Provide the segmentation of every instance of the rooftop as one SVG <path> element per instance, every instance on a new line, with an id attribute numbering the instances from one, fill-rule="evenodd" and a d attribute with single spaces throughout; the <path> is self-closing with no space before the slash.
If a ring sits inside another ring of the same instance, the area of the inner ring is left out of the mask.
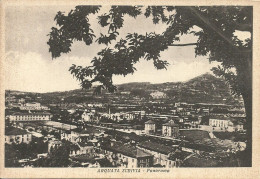
<path id="1" fill-rule="evenodd" d="M 73 156 L 71 157 L 73 161 L 74 160 L 81 162 L 88 162 L 93 163 L 97 160 L 95 160 L 93 155 L 89 154 L 82 154 L 84 155 Z"/>
<path id="2" fill-rule="evenodd" d="M 32 115 L 30 116 L 37 115 L 51 115 L 51 113 L 47 113 L 43 112 L 44 113 L 14 113 L 10 115 L 13 116 L 25 116 Z"/>
<path id="3" fill-rule="evenodd" d="M 5 131 L 5 135 L 24 135 L 29 133 L 25 130 L 19 128 L 11 127 L 10 128 L 6 128 Z"/>
<path id="4" fill-rule="evenodd" d="M 190 152 L 182 151 L 177 149 L 174 153 L 169 156 L 170 161 L 171 160 L 175 160 L 178 159 L 183 160 L 190 155 L 192 154 Z"/>
<path id="5" fill-rule="evenodd" d="M 81 147 L 92 146 L 93 146 L 93 144 L 89 142 L 87 143 L 80 142 L 78 143 Z"/>
<path id="6" fill-rule="evenodd" d="M 139 142 L 138 146 L 149 150 L 158 152 L 164 154 L 168 155 L 170 153 L 175 150 L 174 149 L 174 148 L 170 146 L 168 146 L 161 144 L 149 141 L 145 141 L 140 143 Z"/>
<path id="7" fill-rule="evenodd" d="M 183 165 L 186 167 L 217 167 L 218 164 L 216 160 L 215 159 L 207 158 L 202 158 L 198 156 L 191 156 L 191 157 L 186 160 L 185 160 Z"/>
<path id="8" fill-rule="evenodd" d="M 212 117 L 208 120 L 232 120 L 232 118 L 226 117 Z"/>
<path id="9" fill-rule="evenodd" d="M 83 129 L 80 128 L 76 128 L 72 130 L 72 131 L 76 132 L 80 134 L 90 134 L 97 133 L 101 133 L 100 130 L 96 129 L 98 128 L 92 127 L 87 127 Z"/>
<path id="10" fill-rule="evenodd" d="M 178 124 L 174 124 L 176 123 L 172 120 L 162 125 L 165 126 L 176 127 L 180 127 L 179 126 Z"/>
<path id="11" fill-rule="evenodd" d="M 125 144 L 121 142 L 114 142 L 112 146 L 108 146 L 102 147 L 105 149 L 113 152 L 120 153 L 127 156 L 134 158 L 150 156 L 152 156 L 152 155 L 133 146 L 129 144 Z"/>
<path id="12" fill-rule="evenodd" d="M 144 123 L 146 124 L 154 124 L 156 123 L 151 120 L 149 120 Z"/>

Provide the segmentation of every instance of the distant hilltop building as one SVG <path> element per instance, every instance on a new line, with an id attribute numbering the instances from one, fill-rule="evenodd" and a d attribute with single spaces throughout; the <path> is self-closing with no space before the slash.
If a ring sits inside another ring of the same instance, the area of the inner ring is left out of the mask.
<path id="1" fill-rule="evenodd" d="M 31 102 L 33 103 L 25 103 L 24 105 L 20 106 L 20 110 L 49 110 L 49 108 L 45 106 L 41 106 L 41 104 L 36 102 Z"/>
<path id="2" fill-rule="evenodd" d="M 51 113 L 16 113 L 9 115 L 9 117 L 10 121 L 42 121 L 42 120 L 46 121 L 51 119 L 52 115 Z"/>
<path id="3" fill-rule="evenodd" d="M 163 92 L 157 91 L 150 94 L 151 95 L 153 99 L 157 99 L 166 98 L 166 94 Z"/>

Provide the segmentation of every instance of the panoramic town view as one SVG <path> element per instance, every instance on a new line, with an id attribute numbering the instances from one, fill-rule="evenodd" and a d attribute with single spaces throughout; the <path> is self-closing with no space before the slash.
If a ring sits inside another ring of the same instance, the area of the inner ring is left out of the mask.
<path id="1" fill-rule="evenodd" d="M 107 7 L 93 6 L 60 7 L 9 7 L 6 14 L 6 28 L 11 27 L 6 40 L 6 62 L 9 68 L 6 69 L 5 106 L 5 167 L 63 167 L 108 168 L 113 167 L 134 169 L 139 168 L 217 167 L 238 167 L 251 166 L 252 124 L 252 58 L 251 53 L 252 7 L 196 7 L 154 6 L 145 7 L 137 6 L 111 6 Z M 28 28 L 25 22 L 30 23 L 34 28 Z M 17 32 L 18 27 L 23 30 Z M 13 43 L 15 39 L 20 43 Z"/>

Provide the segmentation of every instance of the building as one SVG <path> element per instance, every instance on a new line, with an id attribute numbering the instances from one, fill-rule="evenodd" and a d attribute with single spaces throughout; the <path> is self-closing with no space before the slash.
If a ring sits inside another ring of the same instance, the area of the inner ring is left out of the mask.
<path id="1" fill-rule="evenodd" d="M 49 110 L 49 108 L 45 106 L 41 106 L 41 104 L 36 102 L 32 102 L 34 103 L 25 103 L 24 105 L 20 106 L 20 110 Z"/>
<path id="2" fill-rule="evenodd" d="M 20 98 L 19 100 L 18 98 L 18 103 L 20 103 L 24 104 L 25 103 L 25 99 L 24 98 Z"/>
<path id="3" fill-rule="evenodd" d="M 155 122 L 151 121 L 153 120 L 148 120 L 150 121 L 145 122 L 145 133 L 148 134 L 155 134 L 156 126 Z"/>
<path id="4" fill-rule="evenodd" d="M 162 134 L 163 136 L 174 137 L 178 137 L 179 135 L 179 125 L 174 123 L 173 119 L 172 121 L 171 119 L 169 122 L 162 125 Z"/>
<path id="5" fill-rule="evenodd" d="M 85 122 L 92 122 L 92 113 L 84 111 L 82 115 L 81 116 L 82 120 Z"/>
<path id="6" fill-rule="evenodd" d="M 215 119 L 217 118 L 211 119 L 213 118 L 209 119 L 209 125 L 213 127 L 228 128 L 228 126 L 232 125 L 231 120 L 227 118 L 219 118 Z"/>
<path id="7" fill-rule="evenodd" d="M 239 131 L 243 131 L 243 124 L 238 121 L 231 118 L 227 118 L 221 117 L 223 118 L 213 118 L 209 119 L 209 126 L 211 126 L 213 131 L 226 131 L 230 132 Z"/>
<path id="8" fill-rule="evenodd" d="M 180 160 L 184 159 L 180 157 L 174 158 L 170 157 L 170 153 L 171 154 L 175 152 L 175 150 L 172 146 L 168 146 L 161 144 L 149 141 L 144 141 L 138 144 L 138 148 L 139 148 L 149 153 L 154 156 L 153 161 L 154 165 L 157 166 L 162 166 L 168 168 L 172 168 L 179 167 L 180 163 Z M 181 153 L 186 155 L 186 152 L 183 152 Z"/>
<path id="9" fill-rule="evenodd" d="M 152 167 L 153 165 L 153 155 L 150 154 L 140 149 L 129 144 L 125 144 L 120 142 L 112 141 L 110 145 L 104 146 L 101 147 L 102 150 L 107 159 L 111 162 L 114 167 L 131 168 L 137 168 Z"/>
<path id="10" fill-rule="evenodd" d="M 90 135 L 88 131 L 83 129 L 76 128 L 76 129 L 71 130 L 70 139 L 70 140 L 72 143 L 81 142 L 84 140 L 88 140 Z"/>
<path id="11" fill-rule="evenodd" d="M 152 93 L 149 95 L 151 95 L 153 99 L 159 99 L 166 98 L 166 94 L 162 92 L 158 91 Z"/>
<path id="12" fill-rule="evenodd" d="M 95 115 L 95 112 L 92 112 L 95 110 L 92 110 L 88 112 L 86 111 L 84 111 L 81 116 L 82 121 L 87 122 L 98 122 L 100 118 L 99 119 L 99 115 Z"/>
<path id="13" fill-rule="evenodd" d="M 17 144 L 24 143 L 29 144 L 32 140 L 32 134 L 29 133 L 25 130 L 19 128 L 11 127 L 10 127 L 5 129 L 5 143 L 10 144 L 14 143 Z"/>
<path id="14" fill-rule="evenodd" d="M 16 122 L 21 121 L 46 121 L 51 120 L 52 114 L 50 113 L 14 113 L 9 116 L 11 122 L 12 121 L 18 121 Z"/>
<path id="15" fill-rule="evenodd" d="M 72 144 L 70 147 L 70 156 L 81 155 L 85 154 L 89 154 L 93 155 L 95 151 L 94 146 L 93 144 L 88 142 L 88 143 L 79 142 L 79 143 Z"/>
<path id="16" fill-rule="evenodd" d="M 48 143 L 48 151 L 49 153 L 53 150 L 58 148 L 62 146 L 62 142 L 60 140 L 54 139 L 56 140 L 50 140 Z"/>

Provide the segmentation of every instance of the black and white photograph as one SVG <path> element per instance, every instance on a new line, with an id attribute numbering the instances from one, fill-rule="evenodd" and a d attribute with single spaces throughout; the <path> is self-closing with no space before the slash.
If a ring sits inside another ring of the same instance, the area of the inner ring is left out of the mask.
<path id="1" fill-rule="evenodd" d="M 252 168 L 253 129 L 252 125 L 259 123 L 253 117 L 253 15 L 254 9 L 252 5 L 184 6 L 174 5 L 174 1 L 166 5 L 142 5 L 141 0 L 139 5 L 65 5 L 5 5 L 4 10 L 4 57 L 3 62 L 4 98 L 3 119 L 1 123 L 4 127 L 4 156 L 3 161 L 5 169 L 71 168 L 96 169 L 96 173 L 109 172 L 145 172 L 151 175 L 170 171 L 175 168 Z"/>

